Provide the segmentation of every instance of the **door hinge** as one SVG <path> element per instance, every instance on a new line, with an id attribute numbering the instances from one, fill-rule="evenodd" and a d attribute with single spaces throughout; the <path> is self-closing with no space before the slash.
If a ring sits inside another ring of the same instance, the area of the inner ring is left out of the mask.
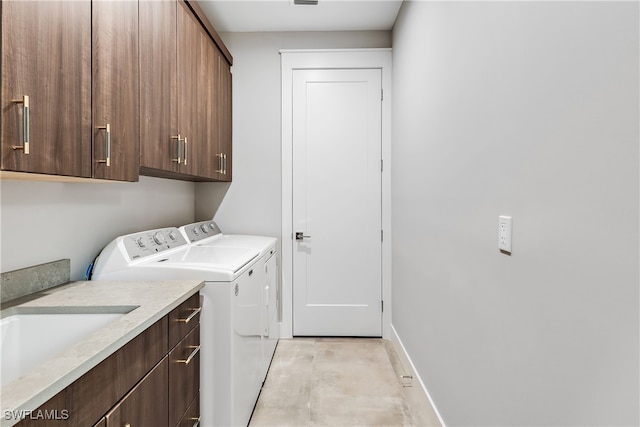
<path id="1" fill-rule="evenodd" d="M 381 158 L 381 172 L 383 172 L 383 168 L 384 168 L 383 164 L 383 160 Z"/>
<path id="2" fill-rule="evenodd" d="M 384 93 L 382 88 L 381 90 L 381 101 L 385 100 L 384 99 Z"/>
<path id="3" fill-rule="evenodd" d="M 385 231 L 381 230 L 381 242 L 383 242 L 384 238 L 384 232 Z"/>
<path id="4" fill-rule="evenodd" d="M 381 311 L 384 312 L 384 301 L 381 301 Z"/>

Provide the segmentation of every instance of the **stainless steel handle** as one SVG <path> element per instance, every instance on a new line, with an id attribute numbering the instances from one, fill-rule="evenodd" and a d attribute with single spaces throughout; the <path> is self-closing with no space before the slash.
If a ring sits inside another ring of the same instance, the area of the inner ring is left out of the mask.
<path id="1" fill-rule="evenodd" d="M 183 140 L 184 144 L 184 156 L 183 165 L 187 166 L 187 161 L 188 145 L 188 141 L 186 136 Z"/>
<path id="2" fill-rule="evenodd" d="M 192 427 L 199 427 L 201 419 L 201 417 L 197 417 L 199 418 L 192 418 L 188 419 L 191 421 L 195 421 Z"/>
<path id="3" fill-rule="evenodd" d="M 194 349 L 193 350 L 190 355 L 186 359 L 176 360 L 176 362 L 181 363 L 188 365 L 200 350 L 201 345 L 196 346 L 189 346 L 188 348 Z"/>
<path id="4" fill-rule="evenodd" d="M 107 167 L 110 167 L 111 155 L 111 140 L 110 136 L 111 136 L 110 124 L 108 123 L 107 122 L 106 126 L 98 126 L 97 129 L 104 129 L 105 131 L 106 158 L 103 160 L 98 160 L 98 163 L 105 163 Z"/>
<path id="5" fill-rule="evenodd" d="M 197 315 L 201 312 L 202 308 L 203 307 L 200 307 L 196 308 L 191 308 L 192 312 L 189 316 L 183 319 L 177 319 L 177 321 L 188 323 Z"/>
<path id="6" fill-rule="evenodd" d="M 227 155 L 225 154 L 223 154 L 223 174 L 226 175 L 227 173 Z"/>
<path id="7" fill-rule="evenodd" d="M 295 232 L 295 239 L 301 241 L 305 238 L 311 238 L 311 236 L 305 235 L 304 236 L 303 232 Z"/>
<path id="8" fill-rule="evenodd" d="M 177 140 L 177 158 L 173 158 L 171 162 L 175 162 L 179 164 L 182 162 L 182 159 L 180 155 L 181 154 L 181 150 L 180 143 L 182 139 L 180 134 L 176 135 L 178 136 L 172 136 L 171 139 L 173 139 Z"/>
<path id="9" fill-rule="evenodd" d="M 223 174 L 223 154 L 221 153 L 216 153 L 216 156 L 218 160 L 218 169 L 214 171 L 217 173 Z"/>
<path id="10" fill-rule="evenodd" d="M 29 95 L 23 95 L 22 99 L 13 100 L 14 103 L 23 103 L 23 145 L 19 146 L 12 146 L 12 150 L 23 150 L 23 153 L 27 155 L 30 154 L 29 147 L 29 140 L 30 118 L 29 114 L 30 104 Z"/>

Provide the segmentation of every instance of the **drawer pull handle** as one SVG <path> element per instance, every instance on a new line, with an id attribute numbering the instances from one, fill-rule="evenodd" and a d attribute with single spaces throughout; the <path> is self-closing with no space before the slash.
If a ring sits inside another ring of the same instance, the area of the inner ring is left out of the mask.
<path id="1" fill-rule="evenodd" d="M 22 99 L 13 100 L 14 103 L 19 103 L 23 104 L 23 145 L 19 146 L 12 146 L 12 150 L 23 150 L 23 153 L 26 155 L 30 154 L 29 146 L 30 114 L 30 104 L 28 95 L 23 95 Z"/>
<path id="2" fill-rule="evenodd" d="M 181 363 L 185 363 L 183 364 L 188 365 L 200 350 L 201 345 L 196 346 L 189 346 L 188 348 L 194 349 L 193 350 L 189 356 L 185 359 L 178 360 L 175 362 Z"/>
<path id="3" fill-rule="evenodd" d="M 202 308 L 203 307 L 197 307 L 199 308 L 195 308 L 189 309 L 193 311 L 192 312 L 189 316 L 185 318 L 177 319 L 177 321 L 181 322 L 188 323 L 197 315 L 201 312 Z"/>
<path id="4" fill-rule="evenodd" d="M 191 421 L 195 421 L 192 427 L 199 427 L 200 423 L 200 419 L 202 418 L 199 417 L 197 418 L 190 418 Z"/>

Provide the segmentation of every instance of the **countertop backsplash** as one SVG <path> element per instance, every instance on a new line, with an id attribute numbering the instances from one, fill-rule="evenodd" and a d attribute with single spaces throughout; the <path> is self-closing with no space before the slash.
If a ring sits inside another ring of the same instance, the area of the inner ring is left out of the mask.
<path id="1" fill-rule="evenodd" d="M 0 300 L 3 304 L 10 301 L 38 292 L 70 282 L 70 259 L 59 260 L 7 272 L 0 275 Z"/>

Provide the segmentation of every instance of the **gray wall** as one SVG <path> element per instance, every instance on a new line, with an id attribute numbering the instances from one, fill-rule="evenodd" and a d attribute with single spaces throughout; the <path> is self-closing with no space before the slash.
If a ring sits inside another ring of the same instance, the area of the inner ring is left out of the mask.
<path id="1" fill-rule="evenodd" d="M 447 425 L 638 425 L 639 421 L 639 142 L 639 2 L 427 2 L 405 1 L 393 31 L 394 66 L 393 161 L 393 322 Z M 513 255 L 502 255 L 497 248 L 497 216 L 513 215 Z"/>
<path id="2" fill-rule="evenodd" d="M 82 280 L 87 266 L 108 242 L 120 235 L 152 228 L 180 225 L 194 221 L 194 183 L 146 177 L 140 177 L 140 183 L 61 183 L 3 180 L 0 185 L 1 213 L 1 237 L 0 267 L 2 272 L 18 269 L 63 258 L 71 259 L 71 280 Z"/>
<path id="3" fill-rule="evenodd" d="M 196 217 L 200 220 L 215 218 L 224 232 L 281 236 L 281 96 L 280 49 L 386 48 L 391 46 L 391 33 L 387 31 L 356 31 L 352 32 L 273 32 L 251 33 L 220 33 L 233 56 L 233 180 L 232 184 L 196 183 Z"/>

